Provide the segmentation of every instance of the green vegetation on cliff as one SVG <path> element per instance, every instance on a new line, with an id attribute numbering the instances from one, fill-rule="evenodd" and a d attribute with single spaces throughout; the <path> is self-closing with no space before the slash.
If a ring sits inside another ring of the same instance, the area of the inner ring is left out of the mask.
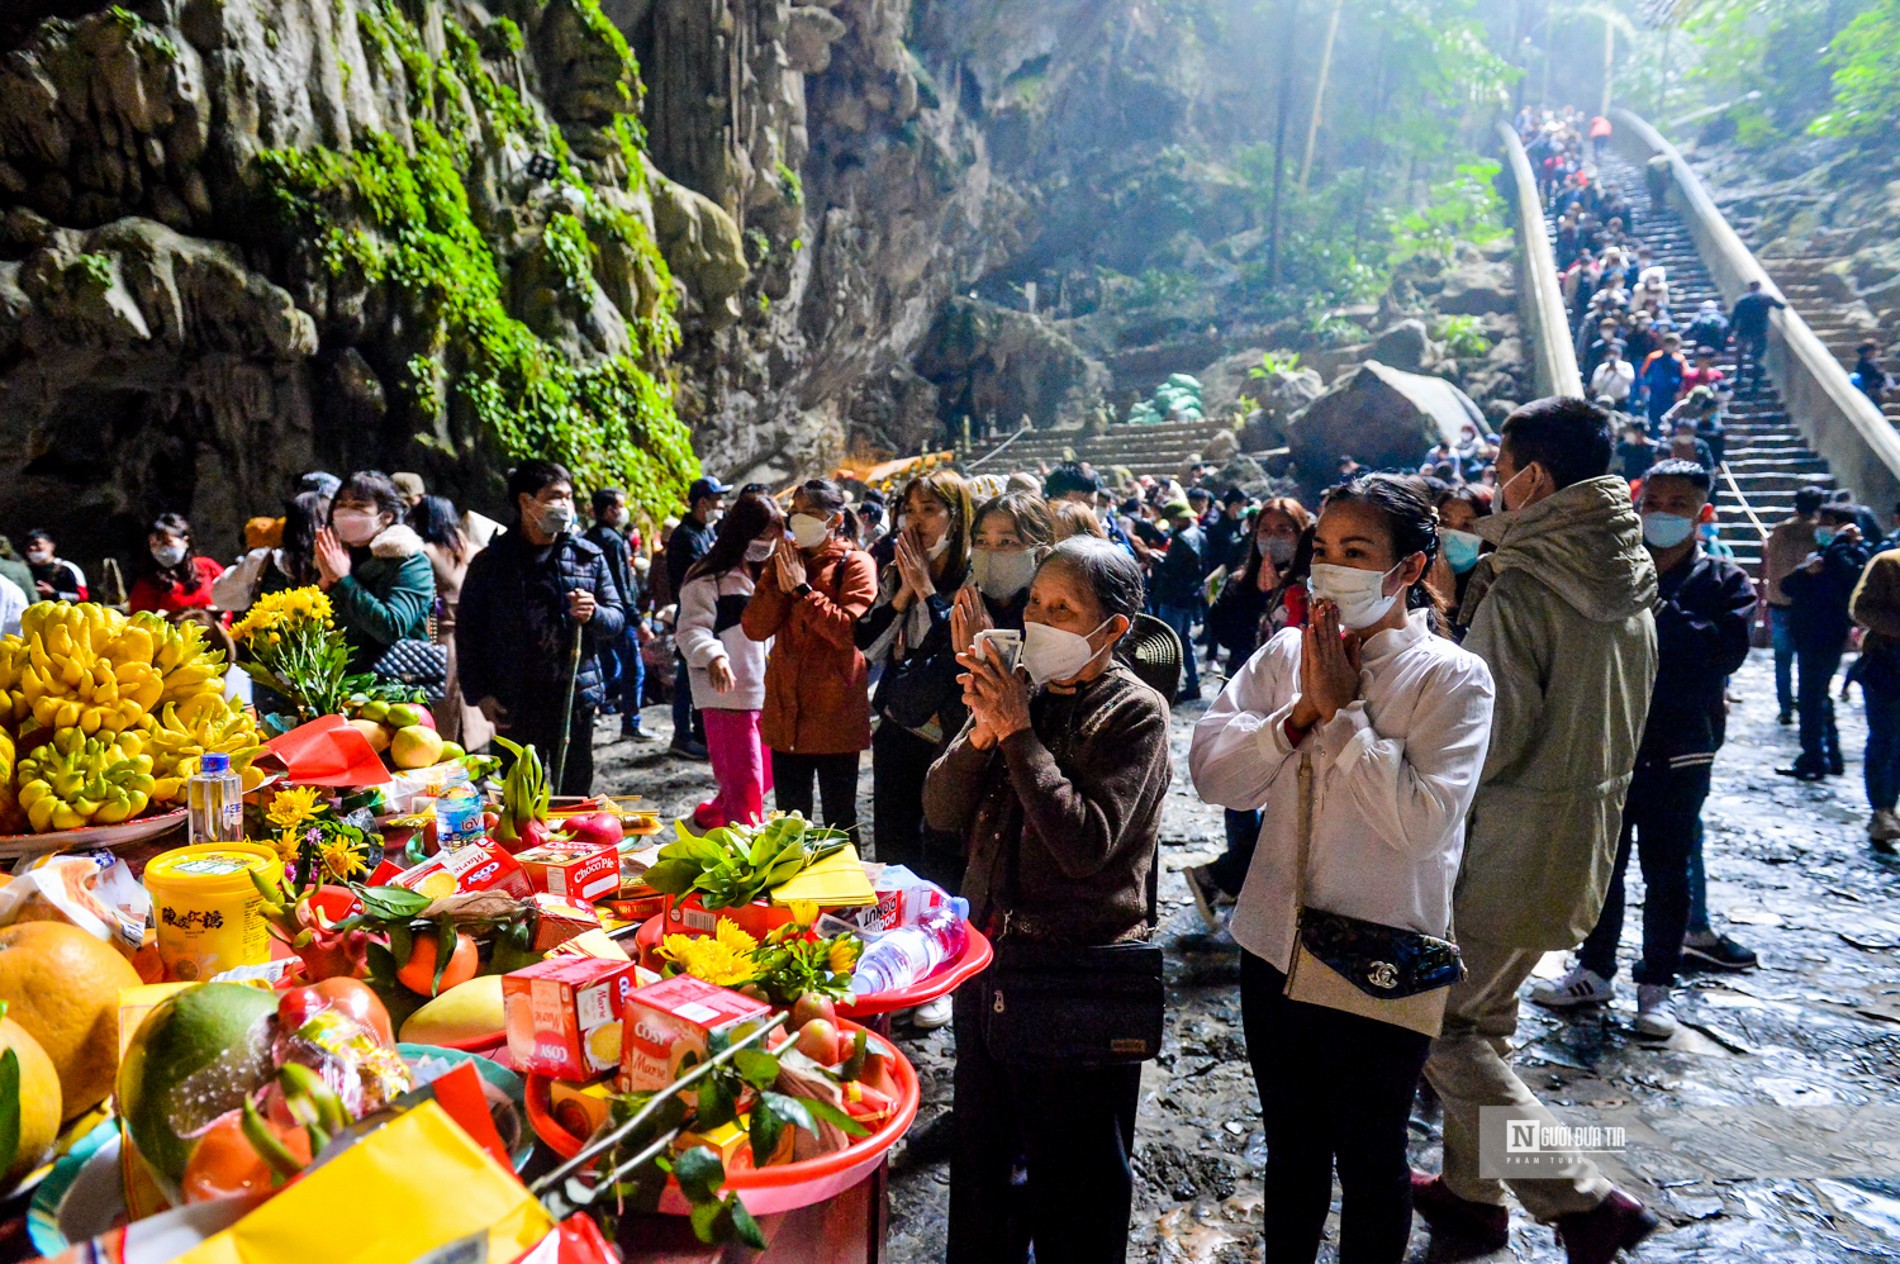
<path id="1" fill-rule="evenodd" d="M 662 375 L 679 338 L 672 278 L 645 221 L 600 192 L 605 175 L 582 172 L 564 136 L 488 69 L 482 52 L 511 57 L 521 47 L 521 30 L 504 17 L 477 36 L 443 13 L 444 58 L 429 57 L 420 31 L 393 2 L 369 0 L 356 25 L 373 60 L 405 77 L 412 121 L 406 137 L 387 132 L 358 133 L 349 152 L 320 148 L 264 151 L 258 158 L 285 229 L 304 236 L 331 277 L 341 282 L 394 287 L 402 295 L 407 366 L 404 399 L 418 434 L 431 433 L 445 408 L 461 432 L 493 445 L 508 459 L 546 456 L 568 465 L 585 486 L 619 485 L 656 518 L 676 506 L 700 466 Z M 471 187 L 486 174 L 480 164 L 509 147 L 549 153 L 570 208 L 549 211 L 539 241 L 555 302 L 587 306 L 597 277 L 609 282 L 602 245 L 622 253 L 634 277 L 624 286 L 629 350 L 582 359 L 542 336 L 510 310 L 507 264 L 478 219 Z M 629 112 L 638 100 L 638 69 L 624 41 L 592 0 L 565 0 L 619 61 L 621 105 Z M 642 188 L 638 127 L 623 112 L 612 125 L 628 194 Z"/>

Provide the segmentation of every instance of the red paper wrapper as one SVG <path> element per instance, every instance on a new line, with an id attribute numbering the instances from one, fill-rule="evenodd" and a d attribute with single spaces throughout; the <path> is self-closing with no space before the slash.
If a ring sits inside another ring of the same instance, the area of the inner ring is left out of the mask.
<path id="1" fill-rule="evenodd" d="M 289 781 L 296 784 L 347 787 L 387 784 L 394 779 L 364 735 L 339 715 L 321 716 L 268 742 L 269 751 L 283 761 Z"/>

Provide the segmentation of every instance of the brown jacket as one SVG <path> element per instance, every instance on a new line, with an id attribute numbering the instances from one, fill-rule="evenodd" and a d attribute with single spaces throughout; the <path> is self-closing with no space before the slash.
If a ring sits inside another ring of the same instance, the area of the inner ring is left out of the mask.
<path id="1" fill-rule="evenodd" d="M 1865 569 L 1852 595 L 1850 608 L 1853 620 L 1868 631 L 1862 646 L 1865 654 L 1900 651 L 1900 549 L 1889 549 L 1874 556 Z"/>
<path id="2" fill-rule="evenodd" d="M 1816 522 L 1813 518 L 1790 517 L 1772 529 L 1765 542 L 1761 566 L 1761 588 L 1768 605 L 1785 607 L 1791 603 L 1781 589 L 1781 582 L 1791 573 L 1800 568 L 1805 560 L 1817 547 L 1815 536 Z"/>
<path id="3" fill-rule="evenodd" d="M 1030 703 L 1031 725 L 986 752 L 971 745 L 967 726 L 932 767 L 924 783 L 923 806 L 930 827 L 960 835 L 969 859 L 960 890 L 970 902 L 970 919 L 993 936 L 1082 945 L 1105 944 L 1144 936 L 1149 923 L 1148 892 L 1156 857 L 1162 809 L 1171 778 L 1168 709 L 1162 697 L 1119 663 L 1069 694 L 1039 689 Z"/>
<path id="4" fill-rule="evenodd" d="M 813 755 L 844 754 L 863 751 L 870 745 L 870 713 L 866 661 L 854 642 L 855 625 L 876 598 L 876 567 L 867 553 L 835 536 L 814 556 L 806 557 L 808 593 L 798 598 L 782 591 L 768 567 L 747 606 L 741 624 L 747 636 L 756 641 L 775 640 L 766 668 L 761 730 L 766 747 L 776 751 Z"/>

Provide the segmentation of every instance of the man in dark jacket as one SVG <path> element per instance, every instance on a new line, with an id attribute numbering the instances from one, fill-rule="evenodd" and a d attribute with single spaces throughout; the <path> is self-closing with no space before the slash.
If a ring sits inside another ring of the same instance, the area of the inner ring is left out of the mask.
<path id="1" fill-rule="evenodd" d="M 627 620 L 617 644 L 600 655 L 610 705 L 615 705 L 621 714 L 621 740 L 651 741 L 654 737 L 641 726 L 641 710 L 645 677 L 640 638 L 640 591 L 625 530 L 630 519 L 625 492 L 617 488 L 601 488 L 592 493 L 591 504 L 594 522 L 583 537 L 600 549 L 607 562 Z"/>
<path id="2" fill-rule="evenodd" d="M 1698 545 L 1697 526 L 1713 519 L 1711 473 L 1695 463 L 1673 460 L 1652 467 L 1643 483 L 1640 506 L 1645 542 L 1658 570 L 1657 630 L 1658 670 L 1623 818 L 1620 845 L 1604 907 L 1569 976 L 1533 990 L 1533 1000 L 1552 1009 L 1596 1005 L 1612 1000 L 1617 948 L 1625 914 L 1625 875 L 1634 842 L 1639 844 L 1645 887 L 1642 956 L 1631 971 L 1638 988 L 1637 1035 L 1666 1040 L 1677 1028 L 1669 997 L 1679 965 L 1690 908 L 1690 859 L 1715 757 L 1725 738 L 1725 682 L 1746 660 L 1756 595 L 1745 574 L 1731 562 L 1707 556 Z"/>
<path id="3" fill-rule="evenodd" d="M 688 510 L 667 541 L 664 553 L 671 600 L 676 603 L 690 567 L 711 549 L 726 495 L 732 490 L 711 476 L 697 478 L 688 491 Z M 676 669 L 672 705 L 675 731 L 669 751 L 685 759 L 707 760 L 703 723 L 692 705 L 689 671 L 684 657 L 675 652 Z"/>
<path id="4" fill-rule="evenodd" d="M 1759 386 L 1762 375 L 1761 359 L 1766 347 L 1770 313 L 1774 310 L 1787 307 L 1783 301 L 1763 291 L 1761 279 L 1748 281 L 1746 292 L 1736 300 L 1730 314 L 1729 321 L 1736 348 L 1736 381 L 1738 388 L 1745 383 L 1749 362 L 1753 360 L 1755 384 Z"/>
<path id="5" fill-rule="evenodd" d="M 1781 589 L 1790 602 L 1789 616 L 1796 657 L 1797 705 L 1802 752 L 1792 767 L 1775 769 L 1781 774 L 1809 782 L 1843 774 L 1844 768 L 1832 697 L 1832 680 L 1842 658 L 1851 623 L 1850 598 L 1872 553 L 1856 521 L 1858 506 L 1831 502 L 1821 508 L 1815 539 L 1818 550 L 1799 569 L 1782 579 Z"/>
<path id="6" fill-rule="evenodd" d="M 1216 568 L 1225 566 L 1236 572 L 1244 557 L 1239 547 L 1247 522 L 1245 515 L 1249 502 L 1247 494 L 1237 487 L 1229 487 L 1221 496 L 1221 508 L 1211 526 L 1206 527 L 1207 551 L 1204 562 L 1210 573 Z"/>
<path id="7" fill-rule="evenodd" d="M 1200 695 L 1197 655 L 1193 650 L 1192 627 L 1201 617 L 1207 541 L 1190 505 L 1183 499 L 1167 503 L 1161 511 L 1172 527 L 1167 546 L 1154 565 L 1151 592 L 1156 614 L 1176 632 L 1183 648 L 1185 683 L 1180 700 L 1198 699 Z"/>
<path id="8" fill-rule="evenodd" d="M 618 589 L 602 550 L 573 531 L 575 512 L 571 475 L 559 465 L 538 459 L 524 462 L 509 475 L 508 490 L 517 521 L 471 562 L 462 592 L 455 631 L 461 688 L 467 702 L 480 708 L 501 735 L 516 743 L 534 743 L 553 780 L 565 738 L 565 764 L 554 790 L 556 794 L 590 795 L 593 781 L 592 728 L 604 691 L 598 655 L 616 643 L 627 624 Z M 574 681 L 571 707 L 568 703 L 570 674 Z"/>

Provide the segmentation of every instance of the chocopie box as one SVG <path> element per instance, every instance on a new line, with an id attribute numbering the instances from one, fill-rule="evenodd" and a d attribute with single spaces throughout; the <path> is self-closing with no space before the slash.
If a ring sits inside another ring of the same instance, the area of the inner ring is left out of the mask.
<path id="1" fill-rule="evenodd" d="M 515 859 L 524 869 L 535 892 L 572 900 L 589 902 L 617 895 L 620 887 L 619 852 L 614 844 L 556 843 L 516 853 Z"/>
<path id="2" fill-rule="evenodd" d="M 771 1005 L 687 975 L 681 975 L 635 990 L 626 999 L 622 1032 L 621 1063 L 617 1086 L 623 1093 L 664 1088 L 677 1079 L 689 1054 L 703 1062 L 715 1037 L 747 1035 L 752 1023 L 770 1019 Z"/>

